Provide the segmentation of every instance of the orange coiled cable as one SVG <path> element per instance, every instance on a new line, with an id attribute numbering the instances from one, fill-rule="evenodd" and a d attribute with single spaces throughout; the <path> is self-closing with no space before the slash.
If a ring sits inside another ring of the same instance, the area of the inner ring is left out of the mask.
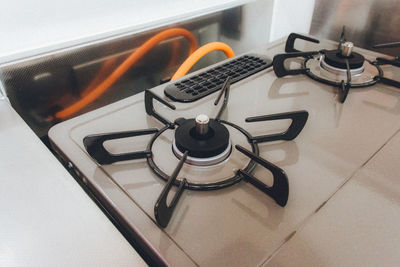
<path id="1" fill-rule="evenodd" d="M 70 116 L 79 111 L 86 106 L 94 101 L 99 97 L 111 86 L 135 63 L 145 54 L 155 46 L 164 40 L 174 37 L 180 36 L 184 36 L 189 40 L 190 44 L 190 53 L 193 53 L 197 47 L 197 43 L 195 38 L 191 32 L 182 28 L 172 28 L 159 33 L 154 36 L 148 40 L 136 50 L 120 65 L 102 82 L 78 101 L 66 108 L 56 113 L 55 117 L 60 119 L 64 119 Z"/>
<path id="2" fill-rule="evenodd" d="M 182 77 L 190 70 L 195 63 L 205 55 L 212 51 L 219 50 L 223 51 L 228 58 L 234 57 L 235 55 L 233 51 L 227 44 L 220 42 L 213 42 L 205 45 L 196 50 L 195 52 L 188 57 L 175 73 L 171 79 L 171 81 Z"/>

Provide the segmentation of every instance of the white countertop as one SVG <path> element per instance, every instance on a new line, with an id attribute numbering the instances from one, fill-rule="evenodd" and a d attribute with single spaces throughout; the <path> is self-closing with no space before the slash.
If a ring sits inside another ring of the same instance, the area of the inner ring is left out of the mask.
<path id="1" fill-rule="evenodd" d="M 0 100 L 0 210 L 0 266 L 7 266 L 145 266 L 144 262 L 138 254 L 72 177 L 5 100 Z"/>
<path id="2" fill-rule="evenodd" d="M 13 60 L 89 42 L 119 34 L 139 32 L 193 18 L 243 4 L 251 0 L 194 0 L 190 1 L 182 0 L 165 1 L 157 0 L 138 1 L 124 0 L 82 0 L 58 1 L 44 0 L 40 2 L 24 0 L 2 2 L 0 13 L 0 63 L 8 62 Z"/>

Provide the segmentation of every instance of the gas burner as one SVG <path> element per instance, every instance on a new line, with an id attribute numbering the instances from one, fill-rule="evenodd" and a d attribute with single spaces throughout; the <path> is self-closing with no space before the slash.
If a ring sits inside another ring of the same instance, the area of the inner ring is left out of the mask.
<path id="1" fill-rule="evenodd" d="M 292 123 L 285 132 L 281 133 L 259 136 L 253 136 L 248 132 L 237 125 L 220 118 L 227 105 L 231 78 L 228 76 L 214 104 L 217 105 L 220 99 L 224 96 L 223 102 L 216 117 L 212 120 L 206 115 L 202 114 L 193 119 L 178 118 L 173 123 L 155 111 L 153 103 L 154 99 L 175 111 L 176 107 L 148 90 L 145 91 L 145 105 L 146 113 L 164 124 L 163 128 L 99 134 L 86 136 L 83 140 L 83 144 L 91 157 L 99 164 L 111 164 L 119 161 L 141 159 L 146 159 L 151 170 L 166 183 L 154 206 L 154 213 L 157 223 L 162 227 L 166 227 L 171 219 L 174 210 L 184 190 L 190 190 L 205 191 L 222 189 L 240 182 L 244 180 L 275 200 L 278 205 L 285 206 L 288 199 L 289 189 L 288 178 L 283 170 L 259 156 L 259 143 L 280 140 L 292 140 L 301 132 L 308 118 L 308 111 L 299 111 L 252 117 L 245 119 L 249 123 L 253 122 L 290 119 Z M 191 177 L 178 179 L 178 174 L 186 162 L 188 168 L 215 168 L 224 161 L 228 161 L 230 153 L 240 153 L 249 159 L 248 163 L 242 169 L 232 170 L 231 176 L 217 181 L 201 182 L 193 181 Z M 154 159 L 153 146 L 160 136 L 168 131 L 174 131 L 174 136 L 172 144 L 172 151 L 179 160 L 178 164 L 171 175 L 164 172 L 156 163 Z M 153 134 L 145 150 L 121 154 L 112 154 L 105 149 L 103 143 L 109 140 Z M 273 174 L 273 185 L 269 187 L 251 174 L 258 163 Z M 233 146 L 230 139 L 230 133 L 227 126 L 240 133 L 250 145 L 251 151 L 237 144 Z M 167 198 L 173 185 L 179 187 L 168 206 Z"/>
<path id="2" fill-rule="evenodd" d="M 204 166 L 216 164 L 222 162 L 230 155 L 232 146 L 230 141 L 229 130 L 220 122 L 210 118 L 206 114 L 202 114 L 193 119 L 189 119 L 187 120 L 182 118 L 175 121 L 179 127 L 175 131 L 175 137 L 173 143 L 173 152 L 180 160 L 186 151 L 188 152 L 186 162 L 193 165 Z"/>
<path id="3" fill-rule="evenodd" d="M 311 78 L 319 82 L 338 87 L 339 99 L 342 104 L 347 97 L 350 88 L 357 88 L 370 86 L 379 82 L 400 88 L 400 82 L 385 77 L 380 65 L 388 64 L 399 67 L 398 58 L 391 60 L 378 58 L 374 61 L 366 60 L 363 55 L 353 51 L 354 44 L 345 40 L 344 35 L 344 26 L 343 28 L 341 38 L 337 49 L 331 50 L 324 50 L 305 52 L 300 51 L 294 48 L 295 39 L 300 39 L 311 42 L 319 43 L 319 40 L 294 33 L 290 34 L 286 42 L 285 53 L 276 55 L 273 60 L 273 67 L 275 74 L 279 77 L 283 77 L 289 75 L 305 74 Z M 304 58 L 301 69 L 287 69 L 285 66 L 285 61 L 291 58 Z M 388 46 L 383 45 L 379 47 L 393 47 L 399 43 L 393 43 Z"/>
<path id="4" fill-rule="evenodd" d="M 324 55 L 321 58 L 321 67 L 326 70 L 333 73 L 342 75 L 346 75 L 347 69 L 347 64 L 349 65 L 351 75 L 357 75 L 363 73 L 364 69 L 364 65 L 365 59 L 361 54 L 354 52 L 352 50 L 354 46 L 352 42 L 345 42 L 341 44 L 340 49 L 334 50 L 330 50 L 324 51 Z M 346 63 L 347 59 L 348 63 Z"/>
<path id="5" fill-rule="evenodd" d="M 314 80 L 335 86 L 341 86 L 341 83 L 347 79 L 347 68 L 346 61 L 348 61 L 349 69 L 351 80 L 351 87 L 355 88 L 358 87 L 364 87 L 375 84 L 378 80 L 374 78 L 380 74 L 380 69 L 375 65 L 366 60 L 361 54 L 354 52 L 353 51 L 349 57 L 342 56 L 340 50 L 324 50 L 320 53 L 304 60 L 304 67 L 309 71 L 305 74 Z"/>

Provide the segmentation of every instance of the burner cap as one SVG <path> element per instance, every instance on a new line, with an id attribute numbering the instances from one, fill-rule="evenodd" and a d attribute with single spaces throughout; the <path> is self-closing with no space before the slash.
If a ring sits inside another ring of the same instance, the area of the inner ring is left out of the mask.
<path id="1" fill-rule="evenodd" d="M 176 130 L 174 143 L 179 151 L 174 151 L 180 154 L 188 150 L 188 156 L 198 158 L 208 158 L 217 156 L 227 151 L 230 145 L 228 129 L 222 124 L 213 119 L 205 119 L 204 114 L 195 119 L 184 120 Z"/>
<path id="2" fill-rule="evenodd" d="M 364 58 L 361 54 L 354 52 L 352 52 L 350 56 L 347 57 L 342 55 L 342 52 L 339 50 L 328 50 L 330 51 L 325 51 L 325 54 L 324 61 L 328 64 L 334 67 L 342 69 L 346 69 L 346 64 L 345 60 L 348 59 L 349 63 L 350 69 L 357 69 L 362 67 L 364 63 Z"/>

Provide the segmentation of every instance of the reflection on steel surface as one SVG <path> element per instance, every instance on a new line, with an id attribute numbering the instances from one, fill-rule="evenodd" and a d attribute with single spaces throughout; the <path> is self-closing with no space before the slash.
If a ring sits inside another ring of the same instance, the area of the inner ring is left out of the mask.
<path id="1" fill-rule="evenodd" d="M 394 42 L 399 41 L 400 31 L 400 6 L 398 0 L 320 0 L 316 0 L 314 12 L 310 32 L 310 34 L 320 37 L 333 40 L 337 40 L 340 36 L 337 36 L 344 24 L 346 27 L 346 36 L 357 46 L 391 55 L 400 55 L 400 48 L 396 49 L 373 49 L 374 44 Z"/>

